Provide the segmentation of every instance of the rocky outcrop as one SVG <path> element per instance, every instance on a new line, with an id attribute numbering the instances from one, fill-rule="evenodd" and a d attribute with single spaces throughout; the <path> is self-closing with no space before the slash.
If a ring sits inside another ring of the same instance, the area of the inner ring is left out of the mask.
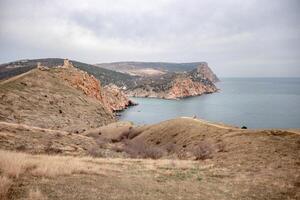
<path id="1" fill-rule="evenodd" d="M 59 66 L 56 68 L 61 68 L 61 69 L 57 75 L 62 79 L 69 83 L 71 86 L 84 92 L 85 95 L 92 97 L 97 99 L 103 103 L 104 102 L 104 98 L 102 93 L 100 81 L 95 78 L 94 76 L 90 75 L 86 72 L 79 70 L 78 69 L 73 67 L 72 63 L 68 62 L 70 61 L 65 61 L 63 66 Z"/>
<path id="2" fill-rule="evenodd" d="M 190 78 L 178 78 L 173 81 L 173 85 L 171 89 L 168 91 L 167 98 L 170 99 L 184 98 L 185 97 L 202 95 L 203 94 L 212 93 L 217 91 L 217 88 L 213 85 L 204 84 L 200 82 L 194 81 Z"/>
<path id="3" fill-rule="evenodd" d="M 191 96 L 196 96 L 204 94 L 216 92 L 218 90 L 214 83 L 207 78 L 202 75 L 204 74 L 200 73 L 195 69 L 187 73 L 170 73 L 160 76 L 153 78 L 144 78 L 137 82 L 137 86 L 133 88 L 129 88 L 126 92 L 127 96 L 142 97 L 160 98 L 167 99 L 176 99 L 183 98 Z"/>
<path id="4" fill-rule="evenodd" d="M 128 98 L 120 89 L 119 87 L 113 84 L 109 84 L 109 85 L 104 86 L 103 91 L 104 95 L 105 99 L 104 97 L 105 104 L 109 106 L 113 111 L 120 111 L 127 108 L 127 107 L 135 105 L 135 103 Z"/>
<path id="5" fill-rule="evenodd" d="M 102 87 L 100 81 L 92 75 L 90 75 L 86 72 L 80 70 L 74 67 L 70 61 L 65 60 L 63 66 L 57 66 L 62 69 L 58 75 L 63 79 L 68 82 L 71 86 L 84 92 L 85 95 L 95 98 L 101 102 L 106 108 L 112 112 L 117 111 L 123 110 L 129 106 L 133 105 L 133 102 L 127 97 L 125 95 L 117 86 L 112 84 Z"/>
<path id="6" fill-rule="evenodd" d="M 218 77 L 213 72 L 209 67 L 207 63 L 205 62 L 201 63 L 197 68 L 197 73 L 203 76 L 201 77 L 207 79 L 214 83 L 220 81 Z"/>

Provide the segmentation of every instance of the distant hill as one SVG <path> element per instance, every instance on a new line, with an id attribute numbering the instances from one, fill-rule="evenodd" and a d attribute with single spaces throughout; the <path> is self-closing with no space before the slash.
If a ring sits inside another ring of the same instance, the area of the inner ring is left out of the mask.
<path id="1" fill-rule="evenodd" d="M 149 62 L 128 62 L 108 63 L 93 65 L 71 60 L 74 66 L 92 75 L 99 80 L 103 86 L 114 84 L 125 91 L 128 96 L 162 98 L 173 99 L 199 95 L 215 92 L 218 91 L 214 84 L 218 79 L 206 62 L 182 63 Z M 21 74 L 37 67 L 38 62 L 43 66 L 50 67 L 58 66 L 63 64 L 64 59 L 56 58 L 46 58 L 44 59 L 20 60 L 0 65 L 0 79 L 6 79 Z"/>
<path id="2" fill-rule="evenodd" d="M 179 63 L 157 62 L 135 62 L 131 61 L 129 62 L 118 62 L 106 63 L 94 64 L 97 66 L 104 68 L 134 75 L 160 75 L 161 73 L 168 72 L 185 72 L 190 71 L 196 68 L 200 65 L 206 63 L 204 62 L 199 62 L 183 63 Z"/>
<path id="3" fill-rule="evenodd" d="M 64 59 L 58 58 L 46 58 L 44 59 L 21 60 L 3 64 L 0 65 L 0 79 L 5 79 L 21 74 L 30 70 L 36 68 L 38 61 L 44 66 L 51 67 L 64 64 Z M 99 80 L 100 80 L 102 85 L 106 85 L 110 83 L 113 83 L 119 86 L 130 85 L 135 77 L 122 73 L 98 67 L 93 65 L 71 60 L 71 61 L 75 67 L 87 72 L 95 76 Z"/>

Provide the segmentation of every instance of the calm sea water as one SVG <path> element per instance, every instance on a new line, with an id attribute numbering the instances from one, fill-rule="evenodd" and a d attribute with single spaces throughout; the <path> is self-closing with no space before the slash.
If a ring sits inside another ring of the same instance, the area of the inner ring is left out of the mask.
<path id="1" fill-rule="evenodd" d="M 159 122 L 165 120 L 182 116 L 196 116 L 203 119 L 215 122 L 221 122 L 237 126 L 246 126 L 250 128 L 300 128 L 300 78 L 223 78 L 216 86 L 221 90 L 217 93 L 188 98 L 181 100 L 168 100 L 144 98 L 131 98 L 140 105 L 132 107 L 121 113 L 120 120 L 125 120 L 132 121 L 137 124 L 150 124 Z"/>

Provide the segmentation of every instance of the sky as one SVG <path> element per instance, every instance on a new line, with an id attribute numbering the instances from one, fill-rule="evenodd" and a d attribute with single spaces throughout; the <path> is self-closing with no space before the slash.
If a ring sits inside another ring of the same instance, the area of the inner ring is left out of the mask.
<path id="1" fill-rule="evenodd" d="M 56 57 L 73 59 L 79 61 L 89 63 L 96 63 L 122 61 L 151 61 L 174 62 L 191 62 L 206 61 L 216 74 L 222 77 L 300 77 L 300 0 L 294 0 L 154 0 L 24 0 L 0 0 L 0 63 L 23 59 L 46 58 Z"/>

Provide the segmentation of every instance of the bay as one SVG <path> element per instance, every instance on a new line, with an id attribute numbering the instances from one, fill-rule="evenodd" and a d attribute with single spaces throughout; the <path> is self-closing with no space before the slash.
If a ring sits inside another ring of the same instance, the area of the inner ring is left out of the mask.
<path id="1" fill-rule="evenodd" d="M 203 95 L 195 97 L 190 97 L 179 100 L 170 100 L 147 98 L 130 98 L 140 105 L 131 107 L 121 113 L 120 120 L 132 121 L 136 124 L 151 124 L 178 117 L 185 116 L 193 116 L 214 122 L 219 122 L 239 126 L 246 126 L 249 128 L 300 128 L 300 78 L 224 78 L 216 84 L 220 91 L 216 93 Z"/>

